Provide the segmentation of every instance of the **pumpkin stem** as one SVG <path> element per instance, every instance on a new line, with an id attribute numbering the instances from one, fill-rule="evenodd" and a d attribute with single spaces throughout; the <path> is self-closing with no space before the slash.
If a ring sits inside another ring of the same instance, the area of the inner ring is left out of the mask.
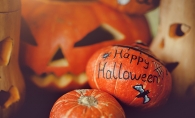
<path id="1" fill-rule="evenodd" d="M 78 98 L 78 103 L 85 106 L 91 107 L 92 106 L 96 106 L 98 103 L 96 98 L 92 96 L 80 96 L 79 100 Z"/>

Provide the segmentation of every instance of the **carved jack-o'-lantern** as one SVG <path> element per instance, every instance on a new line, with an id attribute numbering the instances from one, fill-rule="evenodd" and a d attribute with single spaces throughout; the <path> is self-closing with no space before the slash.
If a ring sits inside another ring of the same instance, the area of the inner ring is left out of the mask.
<path id="1" fill-rule="evenodd" d="M 155 8 L 159 5 L 159 1 L 161 0 L 98 0 L 110 6 L 111 7 L 115 8 L 123 12 L 125 12 L 129 14 L 143 14 Z"/>
<path id="2" fill-rule="evenodd" d="M 195 46 L 195 41 L 194 43 L 195 37 L 195 10 L 194 12 L 195 5 L 195 1 L 193 0 L 189 0 L 185 1 L 181 0 L 174 1 L 176 0 L 163 0 L 160 4 L 160 24 L 159 28 L 158 33 L 151 46 L 151 50 L 155 53 L 155 55 L 166 63 L 167 63 L 169 69 L 170 66 L 173 70 L 171 74 L 172 74 L 173 80 L 173 96 L 179 98 L 195 98 L 195 52 L 194 54 Z M 179 8 L 179 13 L 178 11 Z"/>
<path id="3" fill-rule="evenodd" d="M 27 34 L 26 29 L 21 32 L 22 34 L 23 46 L 21 49 L 21 65 L 26 66 L 33 72 L 30 77 L 34 83 L 40 87 L 45 88 L 49 88 L 55 90 L 69 90 L 73 89 L 80 88 L 87 83 L 87 79 L 85 75 L 85 67 L 88 60 L 91 55 L 98 49 L 104 46 L 116 44 L 132 44 L 135 40 L 140 39 L 147 43 L 150 41 L 150 35 L 148 27 L 146 20 L 143 16 L 130 18 L 127 15 L 111 9 L 105 5 L 103 5 L 96 1 L 85 1 L 81 2 L 63 1 L 51 1 L 47 2 L 31 0 L 22 0 L 22 15 L 33 37 Z"/>
<path id="4" fill-rule="evenodd" d="M 6 118 L 14 114 L 18 109 L 21 105 L 24 99 L 24 83 L 23 78 L 18 64 L 18 60 L 19 40 L 20 20 L 20 1 L 18 0 L 1 0 L 0 3 L 0 55 L 0 118 Z"/>

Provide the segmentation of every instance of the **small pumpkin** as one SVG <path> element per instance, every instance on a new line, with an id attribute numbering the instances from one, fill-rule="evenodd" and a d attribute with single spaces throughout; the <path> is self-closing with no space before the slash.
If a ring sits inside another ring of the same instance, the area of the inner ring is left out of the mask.
<path id="1" fill-rule="evenodd" d="M 0 3 L 1 7 L 0 8 L 0 118 L 7 118 L 13 115 L 18 111 L 22 104 L 24 100 L 24 95 L 25 87 L 23 77 L 20 70 L 18 62 L 19 40 L 20 20 L 21 15 L 20 10 L 20 1 L 18 0 L 1 0 Z"/>
<path id="2" fill-rule="evenodd" d="M 87 80 L 85 72 L 85 67 L 87 62 L 89 58 L 96 50 L 100 48 L 108 45 L 119 44 L 129 44 L 133 43 L 137 39 L 143 39 L 143 42 L 150 43 L 150 37 L 149 28 L 145 18 L 143 16 L 131 18 L 125 14 L 120 13 L 96 1 L 82 1 L 78 2 L 72 1 L 46 1 L 48 2 L 37 0 L 22 0 L 22 17 L 24 18 L 22 24 L 26 23 L 27 28 L 22 27 L 21 36 L 22 43 L 21 46 L 21 65 L 26 69 L 23 69 L 25 74 L 27 69 L 31 73 L 29 74 L 31 79 L 38 87 L 52 90 L 61 91 L 66 91 L 82 87 L 87 84 Z"/>
<path id="3" fill-rule="evenodd" d="M 157 7 L 158 7 L 159 3 L 160 0 L 98 0 L 101 2 L 115 9 L 117 9 L 122 12 L 126 12 L 125 13 L 136 15 L 134 14 L 142 15 L 151 10 Z"/>
<path id="4" fill-rule="evenodd" d="M 147 46 L 145 46 L 139 43 L 137 43 L 131 46 L 124 45 L 120 45 L 110 46 L 103 48 L 95 53 L 90 59 L 87 65 L 86 72 L 89 80 L 89 85 L 93 88 L 99 89 L 107 92 L 111 94 L 124 103 L 130 106 L 135 107 L 140 107 L 141 109 L 145 109 L 154 108 L 159 106 L 165 103 L 168 99 L 171 89 L 172 80 L 170 74 L 161 62 L 157 59 L 155 57 L 150 51 Z"/>
<path id="5" fill-rule="evenodd" d="M 122 107 L 120 105 L 114 97 L 107 93 L 100 90 L 92 89 L 77 89 L 79 90 L 74 90 L 67 93 L 62 96 L 56 101 L 51 110 L 50 114 L 50 118 L 63 118 L 61 117 L 76 118 L 125 118 L 125 114 Z"/>

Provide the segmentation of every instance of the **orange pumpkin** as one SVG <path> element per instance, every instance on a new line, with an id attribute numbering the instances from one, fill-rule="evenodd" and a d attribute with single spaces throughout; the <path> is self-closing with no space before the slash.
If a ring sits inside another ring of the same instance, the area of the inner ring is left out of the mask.
<path id="1" fill-rule="evenodd" d="M 72 118 L 125 118 L 125 114 L 122 108 L 119 103 L 118 103 L 114 97 L 107 93 L 99 90 L 93 89 L 79 89 L 81 90 L 77 90 L 71 91 L 65 94 L 58 99 L 53 106 L 50 113 L 50 118 L 67 118 L 65 117 Z"/>
<path id="2" fill-rule="evenodd" d="M 102 2 L 107 5 L 113 8 L 117 9 L 122 12 L 125 12 L 129 14 L 138 14 L 140 15 L 145 13 L 155 8 L 159 5 L 159 1 L 161 0 L 100 0 L 98 1 Z"/>
<path id="3" fill-rule="evenodd" d="M 87 79 L 85 73 L 85 67 L 88 60 L 93 53 L 100 48 L 106 46 L 116 44 L 129 44 L 133 43 L 137 39 L 143 39 L 144 42 L 149 43 L 150 41 L 150 35 L 148 25 L 144 17 L 139 17 L 129 18 L 126 14 L 122 14 L 103 5 L 98 2 L 90 1 L 92 2 L 75 2 L 53 1 L 47 2 L 32 0 L 22 0 L 22 15 L 24 19 L 23 24 L 26 23 L 31 33 L 27 32 L 27 28 L 22 27 L 21 36 L 22 43 L 21 52 L 21 66 L 29 68 L 32 81 L 38 86 L 42 88 L 47 88 L 59 91 L 70 90 L 83 87 L 87 83 Z M 27 69 L 23 69 L 25 74 Z"/>
<path id="4" fill-rule="evenodd" d="M 86 71 L 89 81 L 90 87 L 103 90 L 113 95 L 121 101 L 126 104 L 130 106 L 136 107 L 140 107 L 144 109 L 149 108 L 153 108 L 158 106 L 166 102 L 170 93 L 172 80 L 170 74 L 161 62 L 149 51 L 147 46 L 143 46 L 138 43 L 132 46 L 119 45 L 106 47 L 96 52 L 91 58 L 88 63 Z"/>

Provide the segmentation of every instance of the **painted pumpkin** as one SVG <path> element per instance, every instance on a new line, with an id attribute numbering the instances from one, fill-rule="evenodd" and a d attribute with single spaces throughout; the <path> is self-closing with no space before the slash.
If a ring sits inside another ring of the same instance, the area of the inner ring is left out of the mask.
<path id="1" fill-rule="evenodd" d="M 151 53 L 147 46 L 141 45 L 139 43 L 131 46 L 121 45 L 109 46 L 101 49 L 94 54 L 90 59 L 87 65 L 86 73 L 87 73 L 89 83 L 91 87 L 105 91 L 111 94 L 124 103 L 130 106 L 135 107 L 140 107 L 141 109 L 145 109 L 154 108 L 163 104 L 166 102 L 170 93 L 172 80 L 170 74 L 160 61 Z"/>
<path id="2" fill-rule="evenodd" d="M 92 89 L 77 89 L 79 90 L 74 90 L 67 93 L 62 96 L 56 101 L 51 110 L 50 114 L 50 118 L 63 118 L 61 117 L 68 118 L 125 118 L 125 114 L 122 107 L 120 105 L 114 97 L 107 93 L 100 90 Z"/>
<path id="3" fill-rule="evenodd" d="M 21 50 L 21 65 L 28 67 L 32 72 L 30 77 L 35 84 L 42 88 L 47 88 L 59 91 L 70 90 L 83 87 L 87 83 L 87 79 L 85 73 L 85 67 L 88 60 L 91 55 L 98 49 L 105 46 L 115 44 L 131 44 L 134 40 L 139 39 L 143 39 L 144 42 L 150 42 L 150 35 L 148 25 L 144 17 L 135 17 L 131 18 L 124 14 L 122 14 L 103 5 L 98 2 L 90 1 L 92 2 L 71 2 L 53 1 L 47 2 L 31 0 L 23 0 L 22 5 L 22 15 L 31 33 L 26 32 L 28 28 L 24 28 L 21 32 L 22 47 Z"/>
<path id="4" fill-rule="evenodd" d="M 20 12 L 20 1 L 18 0 L 1 0 L 0 3 L 1 7 L 0 8 L 0 118 L 7 118 L 16 113 L 22 104 L 24 100 L 24 90 L 25 88 L 23 79 L 18 63 L 19 40 L 20 20 L 21 15 Z"/>
<path id="5" fill-rule="evenodd" d="M 171 1 L 167 0 L 163 0 L 160 4 L 160 20 L 159 29 L 156 36 L 151 45 L 151 50 L 155 53 L 157 57 L 166 63 L 167 63 L 167 68 L 168 68 L 172 69 L 171 76 L 172 74 L 173 82 L 173 95 L 174 99 L 186 99 L 190 99 L 194 101 L 195 95 L 195 52 L 194 54 L 195 46 L 195 41 L 194 43 L 195 36 L 194 31 L 195 33 L 195 10 L 194 12 L 195 5 L 195 1 L 193 0 L 189 0 L 184 2 L 181 0 L 176 1 L 172 0 Z M 183 12 L 177 12 L 178 9 Z"/>
<path id="6" fill-rule="evenodd" d="M 137 14 L 139 15 L 144 14 L 149 11 L 155 8 L 159 5 L 159 1 L 161 0 L 99 0 L 99 1 L 104 3 L 104 4 L 108 5 L 113 8 L 116 9 L 117 9 L 122 12 L 124 12 L 130 14 Z"/>

